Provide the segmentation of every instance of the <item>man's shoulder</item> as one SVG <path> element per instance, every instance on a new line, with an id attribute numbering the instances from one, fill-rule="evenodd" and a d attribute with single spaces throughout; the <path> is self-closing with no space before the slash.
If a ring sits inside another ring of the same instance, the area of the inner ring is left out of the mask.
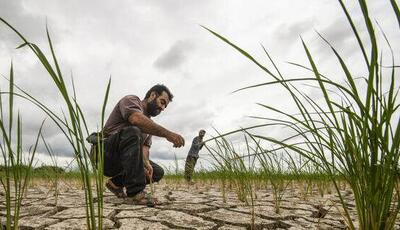
<path id="1" fill-rule="evenodd" d="M 124 96 L 120 99 L 119 104 L 124 104 L 122 105 L 129 104 L 134 104 L 141 107 L 141 100 L 138 96 L 134 95 L 128 95 Z"/>
<path id="2" fill-rule="evenodd" d="M 198 144 L 200 141 L 199 137 L 197 136 L 193 138 L 192 144 Z"/>
<path id="3" fill-rule="evenodd" d="M 138 96 L 131 94 L 130 95 L 126 95 L 121 98 L 121 100 L 139 100 L 140 102 L 140 98 Z"/>
<path id="4" fill-rule="evenodd" d="M 126 116 L 129 116 L 132 111 L 141 112 L 143 113 L 143 107 L 142 102 L 138 96 L 134 95 L 127 95 L 123 97 L 122 97 L 118 103 L 117 106 L 120 110 L 122 114 L 126 114 Z"/>

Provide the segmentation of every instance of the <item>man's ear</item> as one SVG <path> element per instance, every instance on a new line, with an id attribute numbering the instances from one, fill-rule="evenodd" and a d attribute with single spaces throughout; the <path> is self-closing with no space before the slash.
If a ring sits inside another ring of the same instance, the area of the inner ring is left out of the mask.
<path id="1" fill-rule="evenodd" d="M 157 96 L 157 93 L 154 91 L 153 90 L 150 94 L 149 99 L 150 101 L 154 100 Z"/>

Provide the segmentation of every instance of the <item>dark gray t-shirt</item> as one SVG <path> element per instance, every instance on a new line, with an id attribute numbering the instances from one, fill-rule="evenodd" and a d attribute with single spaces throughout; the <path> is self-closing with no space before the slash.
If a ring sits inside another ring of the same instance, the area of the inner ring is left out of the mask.
<path id="1" fill-rule="evenodd" d="M 124 128 L 132 125 L 128 120 L 129 116 L 134 112 L 139 112 L 144 114 L 144 110 L 140 98 L 134 95 L 127 95 L 120 100 L 114 108 L 111 113 L 104 127 L 103 131 L 106 136 L 114 134 L 118 132 Z M 152 143 L 152 135 L 142 133 L 143 142 L 142 144 L 150 147 Z"/>
<path id="2" fill-rule="evenodd" d="M 199 136 L 197 136 L 193 139 L 191 147 L 189 151 L 188 156 L 192 156 L 198 158 L 199 156 L 198 154 L 201 149 L 203 146 L 202 141 L 201 141 Z"/>

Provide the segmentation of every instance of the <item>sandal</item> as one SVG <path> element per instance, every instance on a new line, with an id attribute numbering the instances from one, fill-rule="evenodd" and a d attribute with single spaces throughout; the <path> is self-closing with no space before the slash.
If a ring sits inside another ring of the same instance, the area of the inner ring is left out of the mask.
<path id="1" fill-rule="evenodd" d="M 124 192 L 122 187 L 115 188 L 111 183 L 113 183 L 109 180 L 108 180 L 105 185 L 108 190 L 110 191 L 119 198 L 123 198 L 127 197 L 126 193 Z"/>
<path id="2" fill-rule="evenodd" d="M 152 197 L 151 194 L 142 191 L 132 197 L 129 197 L 125 198 L 125 200 L 127 204 L 140 205 L 145 205 L 148 207 L 154 207 L 157 205 L 162 205 L 162 201 L 161 203 L 157 198 Z"/>

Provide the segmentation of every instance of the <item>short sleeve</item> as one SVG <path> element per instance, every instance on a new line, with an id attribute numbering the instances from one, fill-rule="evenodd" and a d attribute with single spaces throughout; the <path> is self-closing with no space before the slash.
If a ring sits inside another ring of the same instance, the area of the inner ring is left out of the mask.
<path id="1" fill-rule="evenodd" d="M 124 120 L 128 120 L 129 116 L 134 112 L 138 112 L 143 113 L 143 108 L 141 104 L 141 99 L 140 101 L 139 97 L 133 95 L 129 95 L 122 98 L 119 103 L 119 109 Z"/>

